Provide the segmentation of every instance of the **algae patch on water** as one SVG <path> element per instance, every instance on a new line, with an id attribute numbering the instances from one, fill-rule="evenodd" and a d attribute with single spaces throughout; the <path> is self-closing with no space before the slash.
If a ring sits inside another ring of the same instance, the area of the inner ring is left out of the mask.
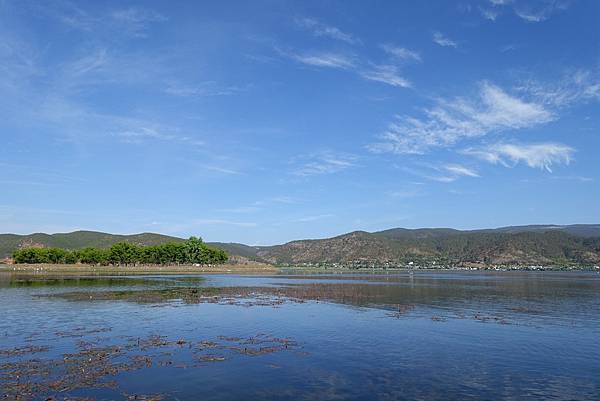
<path id="1" fill-rule="evenodd" d="M 110 338 L 78 341 L 75 350 L 48 358 L 34 357 L 34 354 L 49 352 L 50 347 L 19 346 L 12 349 L 0 349 L 0 389 L 4 395 L 4 399 L 22 401 L 42 399 L 49 400 L 74 400 L 69 394 L 75 391 L 82 391 L 90 395 L 96 390 L 101 389 L 123 394 L 127 400 L 159 400 L 168 394 L 157 394 L 150 396 L 122 393 L 118 378 L 122 373 L 157 368 L 173 368 L 182 369 L 206 367 L 215 362 L 225 362 L 238 357 L 253 357 L 286 351 L 298 351 L 299 343 L 289 338 L 281 338 L 260 333 L 249 337 L 238 337 L 218 336 L 217 338 L 198 341 L 183 338 L 173 339 L 159 335 L 152 335 L 144 338 L 136 337 L 129 337 L 117 343 L 112 342 Z M 98 328 L 93 331 L 110 331 L 110 328 Z M 97 399 L 92 396 L 86 400 Z M 77 331 L 72 336 L 81 334 Z"/>
<path id="2" fill-rule="evenodd" d="M 267 292 L 257 288 L 245 287 L 180 287 L 158 288 L 143 289 L 145 290 L 133 289 L 110 291 L 69 292 L 65 293 L 37 295 L 39 297 L 59 298 L 71 301 L 125 301 L 146 304 L 156 304 L 179 301 L 185 304 L 196 304 L 207 303 L 252 306 L 272 306 L 281 304 L 288 300 L 290 300 L 272 292 Z"/>

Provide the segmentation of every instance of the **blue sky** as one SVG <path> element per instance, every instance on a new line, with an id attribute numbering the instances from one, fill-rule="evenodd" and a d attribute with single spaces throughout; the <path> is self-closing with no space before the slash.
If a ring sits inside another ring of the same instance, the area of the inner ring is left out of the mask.
<path id="1" fill-rule="evenodd" d="M 598 223 L 600 122 L 600 1 L 554 0 L 402 1 L 347 1 L 91 2 L 0 0 L 0 232 L 59 232 L 88 229 L 118 233 L 153 232 L 184 236 L 201 235 L 205 240 L 271 244 L 295 239 L 324 237 L 354 230 L 372 231 L 394 227 L 450 227 L 466 229 L 540 223 Z"/>

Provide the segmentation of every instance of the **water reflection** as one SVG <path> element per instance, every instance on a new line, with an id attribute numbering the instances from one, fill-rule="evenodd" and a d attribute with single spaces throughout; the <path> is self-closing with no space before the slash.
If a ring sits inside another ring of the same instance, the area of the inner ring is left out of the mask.
<path id="1" fill-rule="evenodd" d="M 9 396 L 4 399 L 117 399 L 227 400 L 248 399 L 283 400 L 312 399 L 328 400 L 455 399 L 594 399 L 600 392 L 600 350 L 595 345 L 600 334 L 600 276 L 584 273 L 496 273 L 427 272 L 386 275 L 290 275 L 258 276 L 28 277 L 0 272 L 0 392 Z"/>

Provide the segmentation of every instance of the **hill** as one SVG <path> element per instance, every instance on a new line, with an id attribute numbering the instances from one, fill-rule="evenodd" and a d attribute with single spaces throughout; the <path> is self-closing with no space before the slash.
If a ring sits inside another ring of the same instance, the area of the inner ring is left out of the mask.
<path id="1" fill-rule="evenodd" d="M 372 265 L 400 265 L 412 262 L 426 265 L 434 263 L 454 265 L 468 263 L 481 263 L 499 265 L 596 265 L 600 263 L 600 225 L 577 225 L 575 226 L 531 226 L 505 227 L 498 229 L 463 231 L 445 228 L 423 229 L 410 229 L 398 228 L 372 233 L 358 231 L 327 239 L 294 241 L 288 243 L 259 250 L 258 256 L 273 264 L 313 264 L 317 263 L 338 264 L 353 266 Z"/>
<path id="2" fill-rule="evenodd" d="M 600 265 L 600 225 L 531 225 L 464 231 L 447 228 L 433 228 L 413 229 L 397 228 L 371 233 L 363 231 L 357 231 L 330 238 L 292 241 L 285 244 L 272 246 L 249 246 L 244 244 L 212 242 L 207 244 L 224 250 L 236 260 L 246 260 L 276 264 L 336 264 L 348 266 L 380 265 L 385 266 L 401 265 L 411 262 L 423 264 L 451 264 L 478 263 L 508 265 Z M 129 235 L 118 235 L 89 231 L 78 231 L 64 234 L 44 234 L 40 233 L 28 235 L 0 234 L 0 258 L 10 256 L 15 249 L 31 246 L 58 247 L 68 249 L 78 249 L 90 246 L 102 248 L 107 248 L 117 242 L 127 242 L 138 245 L 153 245 L 184 241 L 180 238 L 152 233 Z"/>
<path id="3" fill-rule="evenodd" d="M 119 235 L 90 231 L 75 231 L 77 232 L 51 234 L 37 233 L 28 235 L 0 234 L 0 258 L 8 257 L 17 249 L 25 247 L 55 247 L 72 250 L 88 247 L 107 248 L 118 242 L 126 242 L 141 246 L 158 245 L 173 242 L 180 242 L 185 241 L 181 238 L 152 233 L 145 233 L 130 235 Z"/>

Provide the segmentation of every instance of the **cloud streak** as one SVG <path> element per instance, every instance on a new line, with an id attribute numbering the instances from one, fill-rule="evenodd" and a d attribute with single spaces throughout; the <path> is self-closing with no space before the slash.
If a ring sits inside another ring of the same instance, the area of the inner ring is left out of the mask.
<path id="1" fill-rule="evenodd" d="M 515 15 L 524 21 L 530 23 L 538 23 L 548 20 L 554 14 L 568 8 L 570 4 L 570 0 L 535 0 L 531 1 L 515 0 L 490 0 L 490 7 L 481 7 L 480 9 L 483 17 L 490 20 L 495 21 L 496 17 L 500 14 L 501 10 L 507 8 L 512 9 Z"/>
<path id="2" fill-rule="evenodd" d="M 562 78 L 549 83 L 541 83 L 534 80 L 527 80 L 517 87 L 517 90 L 534 98 L 546 105 L 553 107 L 563 107 L 571 105 L 578 102 L 585 102 L 593 100 L 600 100 L 600 75 L 598 71 L 576 70 L 568 73 Z"/>
<path id="3" fill-rule="evenodd" d="M 311 155 L 308 161 L 292 172 L 294 175 L 302 177 L 308 177 L 317 175 L 321 175 L 337 173 L 356 166 L 356 161 L 357 157 L 353 155 L 348 154 L 329 152 L 330 151 Z"/>
<path id="4" fill-rule="evenodd" d="M 304 29 L 309 31 L 316 37 L 325 37 L 345 42 L 352 45 L 362 43 L 359 39 L 350 34 L 343 32 L 339 28 L 332 26 L 327 25 L 322 23 L 315 19 L 311 18 L 297 18 L 295 21 L 298 26 Z"/>
<path id="5" fill-rule="evenodd" d="M 499 143 L 480 148 L 468 148 L 463 151 L 464 154 L 471 155 L 493 164 L 499 164 L 510 167 L 520 163 L 524 163 L 531 168 L 536 168 L 552 172 L 552 165 L 568 165 L 572 159 L 575 150 L 567 145 L 556 143 L 514 144 L 516 143 Z"/>
<path id="6" fill-rule="evenodd" d="M 418 154 L 423 154 L 436 147 L 450 147 L 464 139 L 484 136 L 491 133 L 532 127 L 552 121 L 555 117 L 551 111 L 545 109 L 541 104 L 525 101 L 507 93 L 499 87 L 489 82 L 485 81 L 479 84 L 477 93 L 474 99 L 456 98 L 448 100 L 439 99 L 435 107 L 424 110 L 424 117 L 401 116 L 389 125 L 387 129 L 380 137 L 380 142 L 369 145 L 368 149 L 375 153 Z"/>
<path id="7" fill-rule="evenodd" d="M 401 76 L 398 66 L 390 64 L 384 64 L 380 65 L 371 63 L 365 66 L 358 62 L 355 57 L 340 53 L 328 52 L 311 52 L 299 53 L 284 51 L 277 49 L 280 54 L 308 66 L 320 68 L 338 69 L 350 71 L 367 80 L 386 84 L 394 87 L 405 88 L 410 88 L 411 84 L 408 80 Z"/>
<path id="8" fill-rule="evenodd" d="M 480 177 L 478 173 L 474 170 L 470 168 L 461 165 L 455 164 L 451 164 L 444 166 L 444 169 L 449 172 L 457 176 L 478 177 Z"/>
<path id="9" fill-rule="evenodd" d="M 459 44 L 455 41 L 449 38 L 440 32 L 435 31 L 437 32 L 434 32 L 432 38 L 434 42 L 440 46 L 445 47 L 450 47 L 457 48 Z"/>
<path id="10" fill-rule="evenodd" d="M 361 72 L 360 75 L 365 79 L 378 82 L 384 83 L 391 86 L 403 88 L 411 88 L 411 83 L 400 75 L 397 67 L 393 65 L 377 65 L 369 69 Z"/>
<path id="11" fill-rule="evenodd" d="M 355 64 L 351 57 L 343 54 L 330 52 L 307 52 L 302 54 L 296 53 L 284 53 L 289 57 L 303 64 L 315 67 L 321 67 L 339 69 L 349 69 L 353 68 Z"/>
<path id="12" fill-rule="evenodd" d="M 421 56 L 418 52 L 410 50 L 406 48 L 401 47 L 390 44 L 384 44 L 380 46 L 383 50 L 394 58 L 401 61 L 406 61 L 421 62 L 422 60 Z"/>

